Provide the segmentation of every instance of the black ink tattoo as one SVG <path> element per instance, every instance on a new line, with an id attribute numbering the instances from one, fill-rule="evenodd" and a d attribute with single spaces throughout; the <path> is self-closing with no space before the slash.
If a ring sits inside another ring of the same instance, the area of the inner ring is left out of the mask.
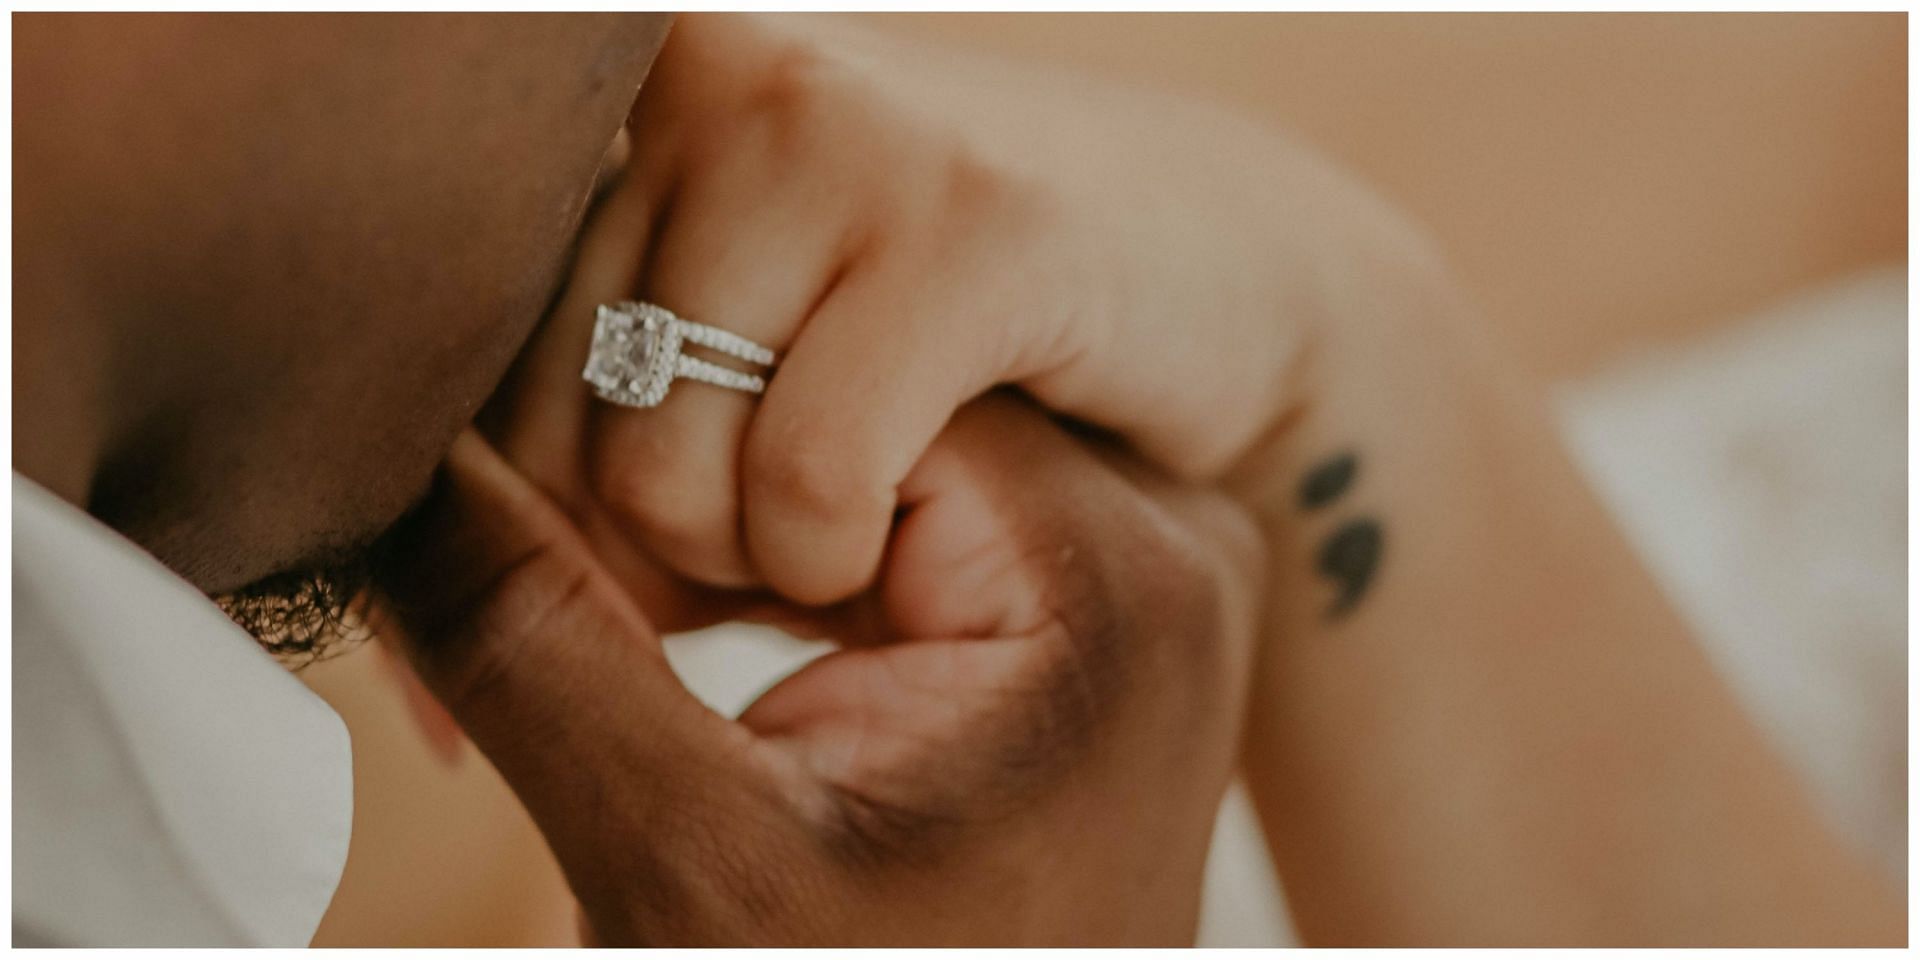
<path id="1" fill-rule="evenodd" d="M 1373 580 L 1380 561 L 1384 539 L 1380 523 L 1370 518 L 1363 517 L 1344 521 L 1322 545 L 1316 559 L 1316 570 L 1335 585 L 1338 592 L 1328 610 L 1328 617 L 1338 617 L 1347 613 L 1359 602 Z M 1357 454 L 1342 452 L 1326 459 L 1307 472 L 1300 485 L 1299 498 L 1302 510 L 1312 511 L 1326 506 L 1341 498 L 1353 486 L 1359 470 Z"/>
<path id="2" fill-rule="evenodd" d="M 1302 509 L 1313 510 L 1331 503 L 1345 492 L 1352 484 L 1358 470 L 1358 461 L 1354 454 L 1348 452 L 1336 455 L 1322 462 L 1307 473 L 1300 486 L 1299 497 Z"/>
<path id="3" fill-rule="evenodd" d="M 1327 612 L 1330 617 L 1338 617 L 1350 611 L 1363 596 L 1373 579 L 1381 557 L 1384 537 L 1380 525 L 1370 518 L 1359 518 L 1345 522 L 1322 546 L 1317 558 L 1316 568 L 1325 577 L 1333 581 L 1338 591 Z"/>

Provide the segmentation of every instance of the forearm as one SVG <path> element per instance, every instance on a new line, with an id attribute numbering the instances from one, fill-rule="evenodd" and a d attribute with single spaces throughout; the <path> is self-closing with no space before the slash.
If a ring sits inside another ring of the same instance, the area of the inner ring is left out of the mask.
<path id="1" fill-rule="evenodd" d="M 1424 280 L 1361 290 L 1306 364 L 1302 402 L 1235 480 L 1263 517 L 1272 546 L 1270 635 L 1257 666 L 1244 762 L 1300 930 L 1309 941 L 1363 943 L 1888 943 L 1904 937 L 1898 903 L 1825 830 L 1565 457 L 1539 394 L 1525 389 L 1471 336 L 1464 308 Z M 1345 455 L 1354 465 L 1345 485 L 1325 463 Z M 1302 504 L 1304 479 L 1319 470 L 1315 507 Z"/>

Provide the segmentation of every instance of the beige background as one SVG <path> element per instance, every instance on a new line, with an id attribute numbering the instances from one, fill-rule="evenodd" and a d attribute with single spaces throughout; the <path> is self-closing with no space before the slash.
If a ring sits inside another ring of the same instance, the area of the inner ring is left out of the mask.
<path id="1" fill-rule="evenodd" d="M 1708 324 L 1850 267 L 1906 257 L 1906 30 L 1904 14 L 1494 15 L 1083 15 L 1055 15 L 897 15 L 868 17 L 890 29 L 1156 83 L 1233 104 L 1300 133 L 1357 169 L 1434 230 L 1495 321 L 1549 374 L 1577 373 L 1635 343 Z"/>

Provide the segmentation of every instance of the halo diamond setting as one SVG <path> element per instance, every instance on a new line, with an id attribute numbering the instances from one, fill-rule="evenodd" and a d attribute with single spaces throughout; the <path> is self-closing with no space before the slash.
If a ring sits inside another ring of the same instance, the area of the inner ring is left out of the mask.
<path id="1" fill-rule="evenodd" d="M 765 390 L 766 378 L 684 354 L 683 345 L 692 343 L 744 361 L 771 369 L 777 357 L 771 350 L 728 331 L 682 319 L 663 307 L 641 301 L 599 305 L 587 361 L 581 376 L 601 399 L 618 405 L 643 408 L 658 406 L 666 397 L 675 378 L 685 378 L 758 395 Z"/>

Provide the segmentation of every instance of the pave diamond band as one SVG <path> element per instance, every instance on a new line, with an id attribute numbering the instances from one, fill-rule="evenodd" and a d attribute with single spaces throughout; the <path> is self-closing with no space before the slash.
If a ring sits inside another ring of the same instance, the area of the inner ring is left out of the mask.
<path id="1" fill-rule="evenodd" d="M 777 357 L 772 350 L 729 331 L 683 319 L 655 304 L 631 301 L 599 306 L 589 354 L 582 376 L 600 398 L 615 404 L 643 408 L 656 406 L 664 400 L 674 379 L 682 378 L 755 394 L 763 392 Z M 682 353 L 688 343 L 767 369 L 761 373 L 748 372 Z"/>
<path id="2" fill-rule="evenodd" d="M 775 352 L 729 331 L 676 318 L 682 329 L 685 340 L 755 364 L 771 367 L 775 362 Z"/>
<path id="3" fill-rule="evenodd" d="M 683 354 L 677 358 L 676 373 L 678 377 L 699 381 L 714 385 L 756 394 L 764 392 L 765 380 L 762 376 L 747 373 Z"/>

